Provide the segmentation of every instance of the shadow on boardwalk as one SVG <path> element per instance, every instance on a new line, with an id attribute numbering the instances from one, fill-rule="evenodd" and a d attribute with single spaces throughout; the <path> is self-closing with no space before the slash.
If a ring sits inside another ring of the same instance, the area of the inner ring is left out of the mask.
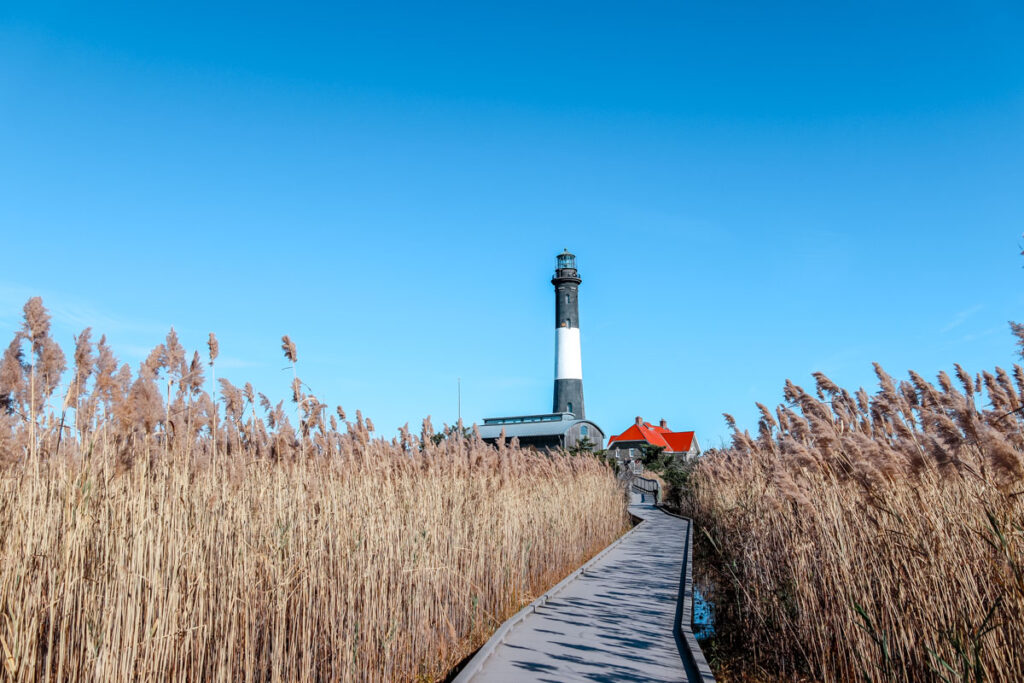
<path id="1" fill-rule="evenodd" d="M 685 563 L 685 547 L 689 521 L 665 514 L 635 494 L 630 511 L 645 521 L 586 567 L 585 571 L 556 588 L 543 600 L 518 615 L 484 647 L 455 680 L 459 683 L 493 681 L 539 681 L 558 683 L 569 681 L 629 681 L 648 682 L 702 680 L 690 670 L 685 641 L 676 635 L 675 623 L 680 613 L 680 589 Z"/>

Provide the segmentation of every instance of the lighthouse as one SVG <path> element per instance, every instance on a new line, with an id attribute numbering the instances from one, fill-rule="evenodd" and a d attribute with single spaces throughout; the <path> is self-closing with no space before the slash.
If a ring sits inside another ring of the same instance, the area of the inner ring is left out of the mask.
<path id="1" fill-rule="evenodd" d="M 578 419 L 585 419 L 585 414 L 582 381 L 582 371 L 578 300 L 578 293 L 581 282 L 575 263 L 575 256 L 566 250 L 557 256 L 556 271 L 551 281 L 555 289 L 556 300 L 555 377 L 552 413 L 571 413 Z"/>
<path id="2" fill-rule="evenodd" d="M 588 449 L 603 447 L 604 433 L 598 425 L 585 418 L 583 394 L 578 305 L 578 289 L 581 282 L 575 263 L 575 256 L 566 250 L 557 256 L 556 271 L 551 281 L 555 289 L 556 301 L 555 376 L 553 406 L 551 413 L 485 418 L 477 428 L 480 436 L 486 443 L 497 444 L 513 438 L 522 446 L 552 452 L 582 446 Z"/>

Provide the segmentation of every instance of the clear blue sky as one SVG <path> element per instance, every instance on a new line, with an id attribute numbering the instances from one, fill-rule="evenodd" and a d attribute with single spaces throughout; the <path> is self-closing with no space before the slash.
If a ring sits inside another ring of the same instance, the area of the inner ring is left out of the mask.
<path id="1" fill-rule="evenodd" d="M 0 340 L 6 345 L 28 296 L 40 295 L 55 314 L 55 331 L 67 350 L 73 333 L 90 324 L 134 367 L 173 324 L 189 348 L 202 347 L 210 330 L 221 339 L 221 373 L 281 398 L 289 391 L 278 339 L 286 332 L 299 344 L 299 373 L 321 399 L 371 416 L 383 434 L 432 414 L 436 424 L 456 419 L 456 378 L 462 376 L 464 418 L 550 410 L 554 344 L 551 277 L 555 254 L 566 246 L 579 255 L 585 391 L 589 415 L 611 433 L 626 428 L 635 415 L 695 430 L 706 448 L 725 436 L 723 410 L 754 427 L 754 400 L 777 404 L 785 378 L 807 386 L 818 369 L 845 386 L 873 385 L 872 360 L 901 376 L 911 367 L 929 377 L 959 361 L 974 371 L 1014 362 L 1007 320 L 1024 318 L 1024 45 L 1024 11 L 1020 3 L 821 3 L 639 2 L 403 4 L 194 3 L 55 4 L 35 1 L 0 5 Z"/>

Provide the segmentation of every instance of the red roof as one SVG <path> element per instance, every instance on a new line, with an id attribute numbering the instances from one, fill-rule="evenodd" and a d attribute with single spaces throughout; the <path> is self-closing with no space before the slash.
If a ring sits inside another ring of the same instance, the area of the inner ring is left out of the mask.
<path id="1" fill-rule="evenodd" d="M 695 432 L 691 431 L 687 432 L 668 432 L 664 434 L 664 438 L 668 442 L 670 446 L 667 450 L 674 452 L 686 452 L 690 450 L 693 443 Z"/>
<path id="2" fill-rule="evenodd" d="M 642 441 L 654 446 L 659 446 L 670 452 L 685 452 L 689 451 L 693 443 L 695 432 L 691 431 L 685 432 L 674 432 L 666 428 L 654 425 L 647 422 L 640 422 L 631 426 L 621 434 L 609 437 L 608 442 L 609 446 L 615 441 Z"/>

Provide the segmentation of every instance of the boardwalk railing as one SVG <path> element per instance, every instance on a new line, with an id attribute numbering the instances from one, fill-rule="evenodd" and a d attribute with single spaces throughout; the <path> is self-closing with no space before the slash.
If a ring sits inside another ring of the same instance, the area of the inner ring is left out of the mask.
<path id="1" fill-rule="evenodd" d="M 661 488 L 660 484 L 657 480 L 644 478 L 636 475 L 632 480 L 632 486 L 635 491 L 639 493 L 645 493 L 654 494 L 656 503 L 661 501 Z"/>
<path id="2" fill-rule="evenodd" d="M 703 683 L 714 683 L 715 679 L 711 669 L 705 657 L 693 631 L 694 592 L 693 571 L 693 519 L 685 518 L 688 522 L 686 534 L 682 588 L 675 626 L 678 636 L 682 639 L 687 657 L 686 663 L 689 676 L 691 681 L 699 681 Z"/>

